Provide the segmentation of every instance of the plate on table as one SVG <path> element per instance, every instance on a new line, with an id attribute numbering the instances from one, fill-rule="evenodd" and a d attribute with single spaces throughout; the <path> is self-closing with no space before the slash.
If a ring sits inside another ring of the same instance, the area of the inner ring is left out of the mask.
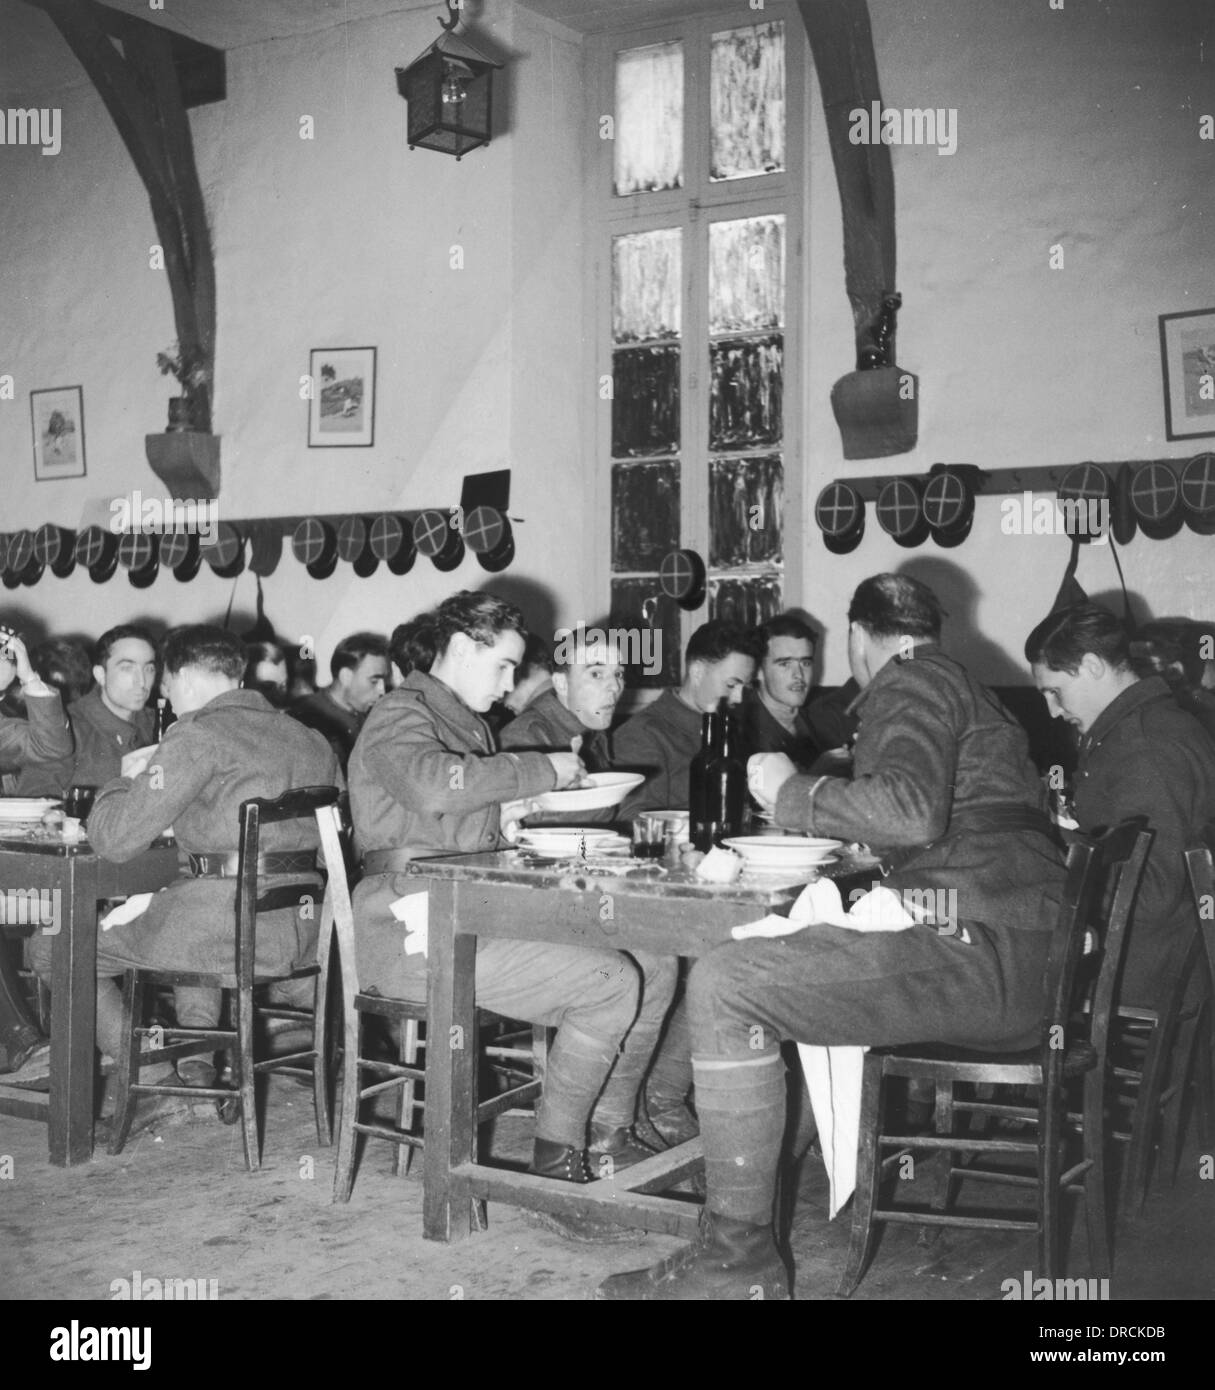
<path id="1" fill-rule="evenodd" d="M 515 846 L 521 850 L 547 857 L 576 857 L 583 852 L 598 854 L 628 848 L 629 842 L 625 837 L 602 827 L 559 827 L 520 829 Z"/>
<path id="2" fill-rule="evenodd" d="M 62 798 L 27 798 L 5 797 L 0 799 L 0 822 L 9 823 L 38 822 L 48 810 L 62 807 L 63 803 Z"/>
<path id="3" fill-rule="evenodd" d="M 533 798 L 542 812 L 577 812 L 593 810 L 619 805 L 630 791 L 645 780 L 643 774 L 615 772 L 589 773 L 585 779 L 588 785 L 568 790 L 547 792 Z"/>
<path id="4" fill-rule="evenodd" d="M 842 844 L 839 840 L 769 834 L 727 838 L 723 843 L 741 856 L 746 870 L 754 872 L 791 872 L 815 869 L 833 861 Z"/>

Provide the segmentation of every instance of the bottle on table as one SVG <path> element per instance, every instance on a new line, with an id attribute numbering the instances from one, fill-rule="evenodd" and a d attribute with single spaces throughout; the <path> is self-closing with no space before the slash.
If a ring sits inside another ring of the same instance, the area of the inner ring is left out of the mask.
<path id="1" fill-rule="evenodd" d="M 697 850 L 706 852 L 723 839 L 742 834 L 746 795 L 746 768 L 734 751 L 735 735 L 724 700 L 717 710 L 702 716 L 702 746 L 691 762 L 689 777 L 690 840 Z"/>

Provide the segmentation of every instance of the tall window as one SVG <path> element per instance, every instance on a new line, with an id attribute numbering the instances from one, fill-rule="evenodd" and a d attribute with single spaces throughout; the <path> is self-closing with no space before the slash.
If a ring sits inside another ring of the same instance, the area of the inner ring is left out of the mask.
<path id="1" fill-rule="evenodd" d="M 592 46 L 601 137 L 589 174 L 600 395 L 596 448 L 601 527 L 599 573 L 610 571 L 612 621 L 630 627 L 650 620 L 663 631 L 663 669 L 639 682 L 655 686 L 678 679 L 680 650 L 691 629 L 711 616 L 758 622 L 782 608 L 790 539 L 797 540 L 796 510 L 785 506 L 790 491 L 800 499 L 800 390 L 785 387 L 801 380 L 805 37 L 796 9 L 771 3 L 758 11 L 741 6 L 673 26 L 602 37 Z M 680 548 L 695 551 L 707 565 L 707 600 L 691 611 L 660 595 L 658 571 L 666 554 Z"/>

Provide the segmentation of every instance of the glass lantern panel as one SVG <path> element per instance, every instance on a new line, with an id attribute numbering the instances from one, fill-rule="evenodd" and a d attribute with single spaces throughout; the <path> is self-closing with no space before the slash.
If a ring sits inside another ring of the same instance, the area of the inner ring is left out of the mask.
<path id="1" fill-rule="evenodd" d="M 616 57 L 614 156 L 614 191 L 618 196 L 683 187 L 683 45 L 678 41 L 622 51 Z"/>
<path id="2" fill-rule="evenodd" d="M 761 331 L 782 327 L 784 322 L 785 258 L 785 218 L 782 214 L 711 223 L 709 231 L 709 299 L 710 333 Z"/>
<path id="3" fill-rule="evenodd" d="M 617 344 L 678 337 L 681 331 L 682 233 L 678 227 L 613 237 L 613 270 L 612 293 L 613 339 Z"/>
<path id="4" fill-rule="evenodd" d="M 710 70 L 711 178 L 715 182 L 784 171 L 786 156 L 786 92 L 784 23 L 779 21 L 715 33 L 712 37 Z"/>

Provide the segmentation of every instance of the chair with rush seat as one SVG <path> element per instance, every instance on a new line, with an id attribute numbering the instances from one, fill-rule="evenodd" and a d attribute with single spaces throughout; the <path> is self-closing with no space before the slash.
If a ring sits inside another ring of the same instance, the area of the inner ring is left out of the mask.
<path id="1" fill-rule="evenodd" d="M 1187 1107 L 1192 1099 L 1204 1145 L 1215 1139 L 1215 1077 L 1212 1056 L 1215 1004 L 1215 873 L 1212 868 L 1215 823 L 1203 827 L 1198 844 L 1184 854 L 1197 916 L 1195 936 L 1179 950 L 1179 964 L 1164 974 L 1168 987 L 1156 1010 L 1120 1004 L 1115 1021 L 1115 1054 L 1112 1078 L 1113 1103 L 1130 1109 L 1129 1124 L 1115 1129 L 1114 1138 L 1127 1145 L 1120 1196 L 1122 1209 L 1133 1216 L 1142 1210 L 1154 1164 L 1159 1176 L 1173 1183 L 1179 1158 Z"/>
<path id="2" fill-rule="evenodd" d="M 331 878 L 325 912 L 332 911 L 339 963 L 344 1021 L 344 1053 L 333 1202 L 348 1202 L 353 1188 L 358 1134 L 395 1143 L 394 1174 L 407 1174 L 412 1153 L 423 1148 L 425 1140 L 416 1123 L 424 1111 L 424 1102 L 418 1098 L 418 1086 L 425 1083 L 425 1068 L 418 1065 L 418 1052 L 426 1045 L 419 1028 L 427 1021 L 427 1005 L 359 989 L 352 910 L 348 892 Z M 476 1010 L 477 1035 L 480 1042 L 491 1027 L 500 1030 L 483 1050 L 494 1072 L 506 1080 L 506 1089 L 476 1106 L 478 1126 L 535 1101 L 541 1094 L 549 1033 L 542 1025 L 531 1028 L 531 1049 L 520 1047 L 513 1031 L 500 1032 L 503 1021 L 486 1011 Z M 392 1062 L 364 1055 L 364 1018 L 376 1016 L 398 1026 L 398 1061 Z M 361 1118 L 362 1103 L 378 1095 L 396 1090 L 396 1127 Z M 476 1225 L 483 1226 L 483 1203 L 476 1203 Z M 377 1079 L 364 1086 L 363 1073 L 370 1073 Z"/>
<path id="3" fill-rule="evenodd" d="M 1104 1093 L 1107 1039 L 1114 989 L 1129 920 L 1152 837 L 1141 818 L 1123 823 L 1096 841 L 1079 837 L 1069 850 L 1065 886 L 1045 971 L 1040 1046 L 1020 1053 L 996 1054 L 961 1047 L 913 1045 L 869 1052 L 864 1067 L 857 1178 L 850 1249 L 837 1294 L 850 1296 L 863 1277 L 875 1244 L 877 1226 L 887 1222 L 1037 1232 L 1040 1274 L 1052 1279 L 1061 1272 L 1061 1208 L 1064 1192 L 1084 1192 L 1092 1275 L 1108 1275 L 1110 1259 L 1106 1207 Z M 885 1083 L 891 1078 L 927 1081 L 935 1090 L 934 1133 L 886 1133 L 882 1124 Z M 880 1204 L 882 1180 L 905 1156 L 921 1150 L 943 1155 L 930 1209 Z M 1014 1217 L 955 1210 L 952 1198 L 959 1179 L 1034 1188 L 1036 1210 Z M 1064 1150 L 1069 1134 L 1065 1084 L 1083 1082 L 1080 1161 L 1064 1167 Z M 988 1138 L 954 1132 L 956 1116 L 970 1120 L 979 1113 L 1001 1122 L 1032 1125 L 1032 1134 L 1004 1132 Z M 964 1083 L 976 1088 L 1035 1087 L 1038 1103 L 1002 1103 L 990 1098 L 959 1099 L 955 1088 Z M 1033 1160 L 1035 1172 L 998 1170 L 977 1165 L 983 1158 Z M 1088 1029 L 1077 1030 L 1072 1022 L 1095 975 Z M 1089 924 L 1095 929 L 1096 951 L 1085 969 L 1081 963 Z"/>
<path id="4" fill-rule="evenodd" d="M 234 868 L 236 915 L 234 970 L 214 973 L 135 967 L 125 971 L 123 990 L 124 1056 L 116 1060 L 117 1087 L 110 1153 L 120 1153 L 129 1132 L 139 1096 L 164 1095 L 214 1099 L 222 1105 L 239 1104 L 247 1169 L 260 1168 L 260 1140 L 256 1102 L 256 1078 L 273 1072 L 311 1078 L 319 1144 L 328 1146 L 331 1132 L 327 1069 L 326 1012 L 332 917 L 329 892 L 346 890 L 335 787 L 310 787 L 289 791 L 274 799 L 250 799 L 240 805 L 240 839 L 234 864 L 223 863 L 221 877 Z M 300 907 L 318 896 L 317 871 L 313 851 L 261 851 L 260 838 L 263 826 L 316 819 L 331 889 L 325 892 L 316 963 L 284 975 L 264 976 L 255 970 L 257 916 L 261 912 Z M 231 990 L 232 1026 L 228 1028 L 144 1027 L 146 991 L 161 985 Z M 139 1082 L 139 1068 L 153 1062 L 222 1049 L 230 1050 L 237 1089 Z M 255 1059 L 254 1028 L 258 1016 L 289 1017 L 312 1030 L 311 1047 L 284 1056 Z M 260 1004 L 254 1000 L 254 990 L 264 985 L 305 978 L 314 978 L 314 1009 L 310 1012 Z M 259 886 L 259 874 L 297 874 L 296 878 Z M 141 1052 L 141 1040 L 146 1037 L 164 1041 L 165 1046 Z"/>

